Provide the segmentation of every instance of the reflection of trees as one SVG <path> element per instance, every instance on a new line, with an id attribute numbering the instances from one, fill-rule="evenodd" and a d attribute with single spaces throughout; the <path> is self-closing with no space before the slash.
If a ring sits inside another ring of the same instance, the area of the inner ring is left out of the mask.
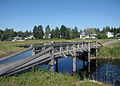
<path id="1" fill-rule="evenodd" d="M 120 59 L 115 59 L 117 60 L 98 60 L 98 63 L 100 67 L 104 66 L 104 64 L 109 62 L 110 65 L 116 66 L 120 68 Z"/>

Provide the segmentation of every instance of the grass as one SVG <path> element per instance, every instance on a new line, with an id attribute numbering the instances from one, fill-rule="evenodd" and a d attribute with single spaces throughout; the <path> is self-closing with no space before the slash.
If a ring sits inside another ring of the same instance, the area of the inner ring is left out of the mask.
<path id="1" fill-rule="evenodd" d="M 39 70 L 35 71 L 27 72 L 18 76 L 12 76 L 8 77 L 4 78 L 6 77 L 1 77 L 0 80 L 0 86 L 107 86 L 109 85 L 104 85 L 104 84 L 93 81 L 91 81 L 86 79 L 82 81 L 81 81 L 77 78 L 73 76 L 68 75 L 70 74 L 64 74 L 66 75 L 55 73 L 57 72 L 52 73 L 48 71 L 44 72 L 46 71 L 42 71 Z"/>
<path id="2" fill-rule="evenodd" d="M 102 43 L 113 40 L 114 39 L 103 39 L 105 40 L 101 39 L 102 40 L 95 39 L 89 40 L 91 39 L 86 40 L 76 39 L 69 40 L 61 39 L 53 39 L 49 40 L 30 40 L 19 42 L 5 41 L 1 41 L 0 44 L 0 57 L 6 56 L 19 51 L 23 50 L 24 49 L 16 46 L 32 45 L 30 44 L 34 45 L 35 44 L 39 44 L 52 41 L 57 42 L 73 42 L 84 41 L 88 42 L 93 41 L 97 41 L 101 43 Z"/>
<path id="3" fill-rule="evenodd" d="M 99 50 L 99 57 L 111 57 L 109 56 L 116 57 L 120 57 L 120 42 L 116 43 L 115 44 L 104 47 L 101 47 Z"/>

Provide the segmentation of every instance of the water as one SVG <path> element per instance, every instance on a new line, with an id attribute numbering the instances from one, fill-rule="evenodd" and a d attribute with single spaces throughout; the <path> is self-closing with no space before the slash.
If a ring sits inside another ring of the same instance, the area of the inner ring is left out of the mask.
<path id="1" fill-rule="evenodd" d="M 32 56 L 32 50 L 29 50 L 25 52 L 15 56 L 6 60 L 0 62 L 0 64 L 3 64 L 15 61 L 21 59 L 26 58 L 30 56 Z"/>
<path id="2" fill-rule="evenodd" d="M 84 66 L 83 63 L 83 61 L 82 60 L 78 60 L 77 58 L 76 65 L 76 69 L 78 76 L 80 76 L 84 77 L 80 74 L 85 74 L 86 75 L 87 79 L 89 77 L 91 79 L 96 80 L 100 82 L 106 83 L 107 84 L 111 84 L 116 86 L 120 86 L 120 64 L 118 59 L 118 61 L 112 60 L 114 61 L 108 61 L 98 60 L 98 64 L 97 62 L 98 67 L 96 67 L 96 65 L 95 61 L 91 62 L 90 73 L 88 73 L 88 69 L 88 65 L 86 61 Z M 54 69 L 56 72 L 65 74 L 66 73 L 73 74 L 73 62 L 72 58 L 68 57 L 69 58 L 60 58 L 56 60 L 57 62 L 58 63 L 54 65 Z M 45 65 L 45 64 L 39 67 L 40 68 L 44 68 L 48 70 L 50 69 L 50 65 Z M 86 73 L 88 74 L 86 74 L 84 73 Z"/>

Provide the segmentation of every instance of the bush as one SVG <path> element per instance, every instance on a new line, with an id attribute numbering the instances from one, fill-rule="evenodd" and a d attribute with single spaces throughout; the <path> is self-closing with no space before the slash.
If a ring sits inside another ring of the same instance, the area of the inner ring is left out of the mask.
<path id="1" fill-rule="evenodd" d="M 97 34 L 97 38 L 100 39 L 107 39 L 108 38 L 106 34 Z"/>

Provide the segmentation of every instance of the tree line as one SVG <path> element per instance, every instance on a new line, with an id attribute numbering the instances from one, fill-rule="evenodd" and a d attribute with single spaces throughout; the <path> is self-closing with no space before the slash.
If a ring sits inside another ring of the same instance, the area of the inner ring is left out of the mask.
<path id="1" fill-rule="evenodd" d="M 72 39 L 79 38 L 80 34 L 83 32 L 85 32 L 85 34 L 90 36 L 92 34 L 97 34 L 97 37 L 100 39 L 105 39 L 107 38 L 106 33 L 106 32 L 110 31 L 108 32 L 113 32 L 114 34 L 119 33 L 120 33 L 120 26 L 119 28 L 111 27 L 111 28 L 108 26 L 102 28 L 104 29 L 100 30 L 99 28 L 87 28 L 83 30 L 81 29 L 79 30 L 76 26 L 73 28 L 66 27 L 65 25 L 61 25 L 60 29 L 59 27 L 55 27 L 54 29 L 51 29 L 49 25 L 48 25 L 44 28 L 43 27 L 42 25 L 37 26 L 35 25 L 33 29 L 33 31 L 30 31 L 26 30 L 25 32 L 21 31 L 14 31 L 13 27 L 12 29 L 5 28 L 7 29 L 4 30 L 0 29 L 0 39 L 1 41 L 8 40 L 12 40 L 14 36 L 15 37 L 18 36 L 24 38 L 31 35 L 32 34 L 34 35 L 35 39 L 51 39 L 49 38 L 56 39 Z M 42 29 L 45 29 L 45 32 L 44 30 Z"/>

